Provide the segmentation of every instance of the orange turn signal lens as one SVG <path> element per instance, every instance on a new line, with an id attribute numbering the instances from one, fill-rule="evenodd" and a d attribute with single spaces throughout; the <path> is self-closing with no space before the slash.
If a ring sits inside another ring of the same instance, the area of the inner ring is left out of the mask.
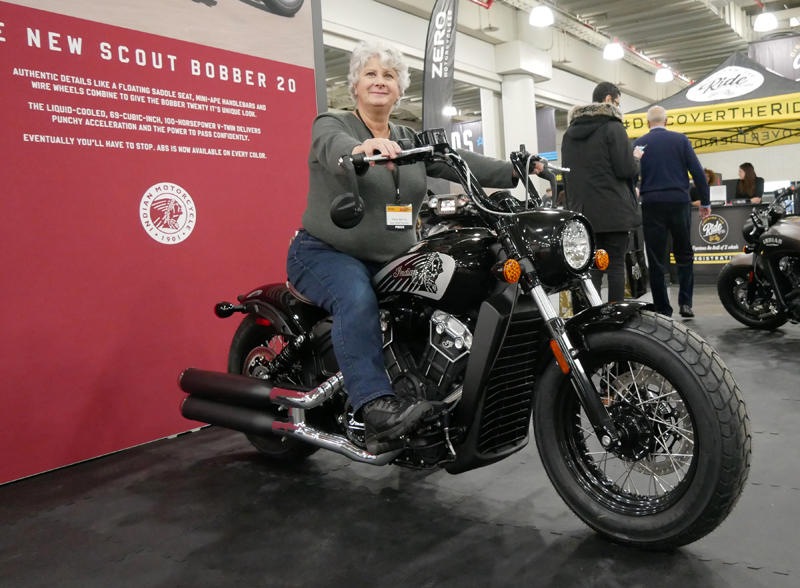
<path id="1" fill-rule="evenodd" d="M 521 267 L 518 261 L 513 259 L 509 259 L 504 263 L 503 268 L 503 276 L 505 280 L 509 283 L 516 283 L 520 279 L 521 275 Z"/>
<path id="2" fill-rule="evenodd" d="M 609 264 L 609 257 L 607 252 L 602 249 L 597 249 L 595 256 L 595 261 L 596 267 L 602 270 L 606 270 Z"/>
<path id="3" fill-rule="evenodd" d="M 559 366 L 563 373 L 566 374 L 570 371 L 569 365 L 560 347 L 555 339 L 551 339 L 550 344 L 551 349 L 553 352 Z"/>

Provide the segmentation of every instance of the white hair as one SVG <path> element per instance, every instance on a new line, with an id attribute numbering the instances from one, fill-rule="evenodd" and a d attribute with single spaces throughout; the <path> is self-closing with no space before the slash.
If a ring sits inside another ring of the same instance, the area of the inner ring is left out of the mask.
<path id="1" fill-rule="evenodd" d="M 410 84 L 409 68 L 402 53 L 392 45 L 383 40 L 361 41 L 352 52 L 350 63 L 350 69 L 348 77 L 350 97 L 356 103 L 355 86 L 358 81 L 360 72 L 374 55 L 379 57 L 381 66 L 386 69 L 394 69 L 398 75 L 398 83 L 401 99 Z"/>
<path id="2" fill-rule="evenodd" d="M 663 107 L 659 106 L 652 106 L 647 112 L 647 118 L 648 122 L 653 123 L 665 123 L 667 119 L 667 112 Z"/>

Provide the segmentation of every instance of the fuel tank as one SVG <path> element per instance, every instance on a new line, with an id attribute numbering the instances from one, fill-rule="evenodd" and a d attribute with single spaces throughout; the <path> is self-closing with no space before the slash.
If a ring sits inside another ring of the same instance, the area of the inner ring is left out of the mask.
<path id="1" fill-rule="evenodd" d="M 775 259 L 789 254 L 800 255 L 800 216 L 793 216 L 782 219 L 767 230 L 759 239 L 759 252 L 766 259 Z"/>
<path id="2" fill-rule="evenodd" d="M 433 306 L 450 313 L 459 314 L 477 306 L 487 297 L 491 288 L 496 282 L 490 271 L 501 249 L 493 232 L 483 227 L 450 230 L 434 235 L 416 244 L 412 249 L 392 260 L 374 276 L 373 285 L 379 297 L 390 295 L 407 295 L 420 297 Z"/>

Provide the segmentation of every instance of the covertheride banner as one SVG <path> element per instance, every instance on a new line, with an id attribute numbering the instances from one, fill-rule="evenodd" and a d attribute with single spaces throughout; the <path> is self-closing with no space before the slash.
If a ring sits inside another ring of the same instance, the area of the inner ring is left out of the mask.
<path id="1" fill-rule="evenodd" d="M 0 2 L 0 150 L 3 162 L 3 188 L 0 194 L 0 298 L 4 302 L 0 314 L 0 482 L 12 480 L 197 427 L 179 416 L 178 374 L 189 366 L 225 371 L 228 345 L 239 321 L 216 319 L 213 304 L 269 282 L 285 280 L 285 254 L 306 202 L 310 126 L 316 112 L 310 3 L 290 18 L 274 14 L 262 2 L 194 2 L 182 0 L 132 0 L 126 3 L 97 0 Z"/>

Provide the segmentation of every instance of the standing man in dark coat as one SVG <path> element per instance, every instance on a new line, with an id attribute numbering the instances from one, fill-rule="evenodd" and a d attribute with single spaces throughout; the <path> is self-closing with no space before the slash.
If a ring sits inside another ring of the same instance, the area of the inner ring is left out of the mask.
<path id="1" fill-rule="evenodd" d="M 622 301 L 624 297 L 625 275 L 625 258 L 629 241 L 629 233 L 641 225 L 641 212 L 635 192 L 635 179 L 639 172 L 639 160 L 643 151 L 632 149 L 623 124 L 623 115 L 619 107 L 621 95 L 619 89 L 609 82 L 603 82 L 594 89 L 592 104 L 573 108 L 569 114 L 569 126 L 562 141 L 562 158 L 564 166 L 571 169 L 566 181 L 566 208 L 584 214 L 591 223 L 596 235 L 597 247 L 606 250 L 609 256 L 608 279 L 609 292 L 608 301 Z M 592 279 L 599 293 L 603 271 L 592 269 Z"/>
<path id="2" fill-rule="evenodd" d="M 694 181 L 700 201 L 700 218 L 706 218 L 710 213 L 710 198 L 707 176 L 694 151 L 688 138 L 683 134 L 666 129 L 667 112 L 663 107 L 655 106 L 647 111 L 649 132 L 635 141 L 634 146 L 647 149 L 641 161 L 641 195 L 644 235 L 649 268 L 650 283 L 656 312 L 671 317 L 673 309 L 670 305 L 665 277 L 669 265 L 667 245 L 668 235 L 672 234 L 673 252 L 677 267 L 679 286 L 678 300 L 680 315 L 684 317 L 693 317 L 692 305 L 693 285 L 693 252 L 690 235 L 691 223 L 691 201 L 687 170 Z"/>

